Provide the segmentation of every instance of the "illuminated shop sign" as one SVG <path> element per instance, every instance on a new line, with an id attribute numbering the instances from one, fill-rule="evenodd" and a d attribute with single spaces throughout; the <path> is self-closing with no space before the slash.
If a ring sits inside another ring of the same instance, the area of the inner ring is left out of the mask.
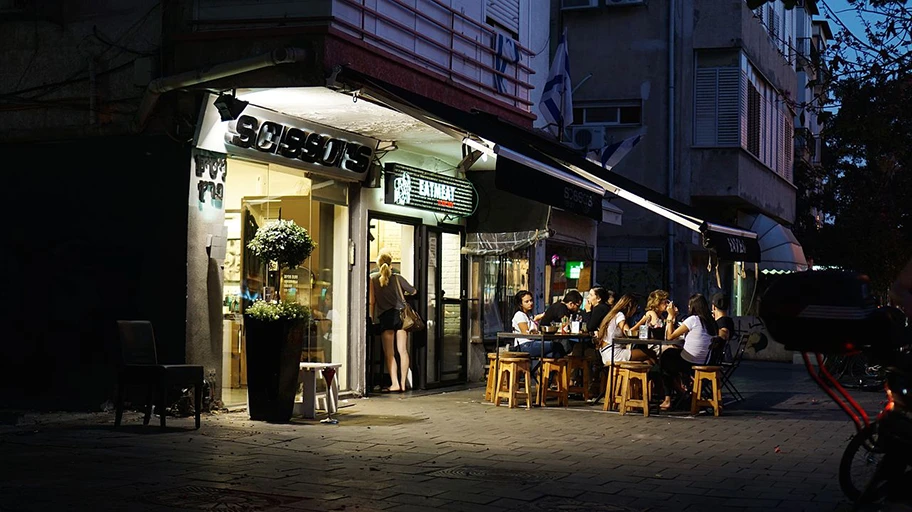
<path id="1" fill-rule="evenodd" d="M 373 160 L 377 143 L 374 139 L 249 105 L 237 119 L 232 121 L 221 121 L 216 108 L 210 105 L 206 111 L 197 144 L 198 148 L 294 167 L 336 178 L 359 181 L 364 179 Z"/>
<path id="2" fill-rule="evenodd" d="M 468 216 L 474 211 L 477 198 L 472 184 L 467 180 L 442 175 L 396 163 L 389 163 L 384 168 L 385 203 L 434 211 L 459 216 Z"/>

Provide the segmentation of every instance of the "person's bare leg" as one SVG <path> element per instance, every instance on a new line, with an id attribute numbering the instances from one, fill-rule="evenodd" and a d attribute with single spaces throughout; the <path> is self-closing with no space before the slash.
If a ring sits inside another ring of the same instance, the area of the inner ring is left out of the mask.
<path id="1" fill-rule="evenodd" d="M 384 330 L 381 334 L 384 355 L 391 380 L 390 391 L 398 391 L 400 388 L 398 382 L 398 370 L 395 356 L 394 337 L 396 331 L 390 330 Z"/>
<path id="2" fill-rule="evenodd" d="M 408 380 L 407 379 L 410 366 L 410 357 L 408 351 L 408 333 L 403 330 L 398 330 L 396 333 L 398 351 L 400 358 L 401 383 L 399 388 L 403 391 L 407 389 Z"/>

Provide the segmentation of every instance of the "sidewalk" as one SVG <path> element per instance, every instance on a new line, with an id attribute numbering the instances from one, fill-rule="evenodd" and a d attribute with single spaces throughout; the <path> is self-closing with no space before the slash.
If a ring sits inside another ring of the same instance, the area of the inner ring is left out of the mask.
<path id="1" fill-rule="evenodd" d="M 204 415 L 202 429 L 193 431 L 193 418 L 170 418 L 165 432 L 154 424 L 143 428 L 140 413 L 125 414 L 125 426 L 113 430 L 113 413 L 26 415 L 15 425 L 0 425 L 0 510 L 317 510 L 472 510 L 591 510 L 595 511 L 744 509 L 849 510 L 837 484 L 838 461 L 853 428 L 840 410 L 809 379 L 801 365 L 745 362 L 734 379 L 748 400 L 725 410 L 722 417 L 616 415 L 576 402 L 569 410 L 555 407 L 513 410 L 482 402 L 483 387 L 431 393 L 410 393 L 349 400 L 338 414 L 338 426 L 298 419 L 284 426 L 249 421 L 245 412 Z M 861 392 L 855 394 L 869 410 L 876 410 L 883 393 Z"/>

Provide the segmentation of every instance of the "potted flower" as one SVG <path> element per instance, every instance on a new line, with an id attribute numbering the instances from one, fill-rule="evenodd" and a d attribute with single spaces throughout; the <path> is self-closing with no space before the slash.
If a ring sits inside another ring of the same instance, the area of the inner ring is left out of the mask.
<path id="1" fill-rule="evenodd" d="M 244 318 L 247 346 L 248 411 L 251 419 L 275 422 L 286 422 L 291 418 L 297 386 L 298 374 L 304 333 L 311 320 L 311 312 L 306 306 L 293 302 L 284 302 L 280 298 L 274 302 L 258 300 L 245 310 Z M 284 269 L 293 269 L 309 257 L 316 245 L 306 229 L 289 220 L 280 220 L 259 230 L 247 246 L 255 255 L 266 261 L 276 261 L 279 277 Z"/>

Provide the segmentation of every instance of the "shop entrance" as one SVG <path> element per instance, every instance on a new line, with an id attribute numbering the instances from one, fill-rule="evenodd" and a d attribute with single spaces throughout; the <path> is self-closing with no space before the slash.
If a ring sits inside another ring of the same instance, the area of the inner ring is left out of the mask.
<path id="1" fill-rule="evenodd" d="M 418 358 L 426 360 L 425 386 L 430 387 L 466 381 L 466 299 L 465 284 L 466 266 L 460 251 L 463 244 L 463 232 L 456 230 L 447 230 L 437 227 L 424 227 L 423 246 L 426 264 L 422 269 L 426 274 L 423 278 L 427 299 L 427 316 L 428 324 L 426 344 L 417 351 Z"/>
<path id="2" fill-rule="evenodd" d="M 380 249 L 387 248 L 393 256 L 393 271 L 401 275 L 418 289 L 418 297 L 409 303 L 427 322 L 427 330 L 410 334 L 411 378 L 410 387 L 421 389 L 462 382 L 466 380 L 465 295 L 466 268 L 460 253 L 464 235 L 460 229 L 423 226 L 417 219 L 402 218 L 372 213 L 369 218 L 369 274 L 377 271 L 376 259 Z M 375 392 L 390 384 L 379 334 L 369 329 L 367 376 L 368 392 Z"/>

